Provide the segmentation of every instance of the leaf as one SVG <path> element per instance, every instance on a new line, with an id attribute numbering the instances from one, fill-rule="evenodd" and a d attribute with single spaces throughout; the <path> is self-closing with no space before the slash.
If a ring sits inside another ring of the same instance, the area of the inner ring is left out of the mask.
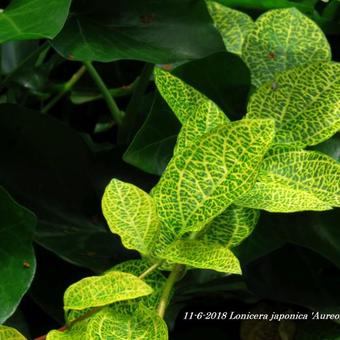
<path id="1" fill-rule="evenodd" d="M 308 145 L 314 145 L 319 143 L 328 139 L 340 129 L 340 63 L 316 63 L 287 71 L 276 76 L 272 84 L 266 84 L 259 88 L 251 97 L 248 106 L 247 118 L 271 118 L 275 119 L 276 125 L 276 135 L 273 143 L 302 148 Z"/>
<path id="2" fill-rule="evenodd" d="M 159 271 L 153 271 L 144 278 L 143 277 L 143 281 L 150 286 L 154 291 L 149 295 L 141 298 L 139 302 L 140 302 L 147 307 L 151 309 L 156 309 L 158 305 L 163 289 L 166 279 L 164 275 Z M 117 265 L 112 268 L 113 271 L 118 271 L 130 273 L 136 276 L 140 276 L 144 272 L 151 266 L 146 260 L 131 260 L 129 261 L 123 262 Z M 129 300 L 125 303 L 130 302 Z M 112 271 L 110 269 L 108 272 Z"/>
<path id="3" fill-rule="evenodd" d="M 238 245 L 252 233 L 257 223 L 260 214 L 258 210 L 241 207 L 235 205 L 231 205 L 223 212 L 219 215 L 208 225 L 202 230 L 202 239 L 208 241 L 218 243 L 228 248 L 234 247 Z"/>
<path id="4" fill-rule="evenodd" d="M 61 30 L 66 20 L 71 2 L 71 0 L 51 0 L 47 1 L 43 0 L 12 0 L 7 8 L 0 11 L 0 44 L 10 40 L 26 40 L 46 38 L 51 39 Z"/>
<path id="5" fill-rule="evenodd" d="M 292 212 L 306 210 L 327 210 L 340 205 L 340 189 L 339 185 L 340 171 L 340 166 L 336 161 L 329 157 L 320 153 L 312 151 L 291 151 L 293 152 L 282 153 L 266 158 L 262 164 L 256 184 L 251 190 L 237 200 L 236 203 L 243 206 L 275 212 Z"/>
<path id="6" fill-rule="evenodd" d="M 161 175 L 167 165 L 173 154 L 173 150 L 176 142 L 178 132 L 180 126 L 177 119 L 161 96 L 157 92 L 156 94 L 150 112 L 143 125 L 137 133 L 123 156 L 124 161 L 141 169 L 149 173 L 157 175 Z"/>
<path id="7" fill-rule="evenodd" d="M 320 61 L 329 61 L 331 57 L 330 47 L 326 38 L 323 33 L 313 21 L 299 12 L 295 7 L 282 9 L 272 10 L 260 16 L 255 23 L 255 28 L 246 36 L 242 52 L 242 56 L 251 71 L 252 77 L 252 83 L 257 87 L 263 84 L 274 79 L 275 74 L 298 66 Z"/>
<path id="8" fill-rule="evenodd" d="M 336 135 L 322 143 L 312 147 L 311 150 L 319 151 L 325 154 L 326 154 L 334 159 L 338 162 L 340 162 L 340 133 L 337 133 Z"/>
<path id="9" fill-rule="evenodd" d="M 218 244 L 219 243 L 202 240 L 178 240 L 170 245 L 160 256 L 160 257 L 172 262 L 188 265 L 196 268 L 209 269 L 232 274 L 241 274 L 241 270 L 239 262 L 235 255 L 227 248 Z"/>
<path id="10" fill-rule="evenodd" d="M 241 119 L 246 112 L 246 104 L 248 101 L 248 95 L 250 88 L 250 71 L 240 57 L 234 54 L 225 51 L 216 53 L 202 59 L 191 61 L 181 65 L 175 68 L 172 73 L 194 88 L 198 91 L 204 94 L 226 113 L 231 120 L 236 120 Z"/>
<path id="11" fill-rule="evenodd" d="M 35 273 L 36 265 L 36 261 L 32 244 L 33 240 L 33 235 L 36 224 L 36 218 L 32 212 L 16 203 L 10 195 L 0 186 L 0 214 L 1 218 L 0 225 L 0 275 L 3 279 L 1 284 L 0 295 L 1 308 L 0 309 L 0 323 L 2 323 L 14 313 L 22 298 L 29 288 L 32 282 Z"/>
<path id="12" fill-rule="evenodd" d="M 1 325 L 0 326 L 0 339 L 7 340 L 25 340 L 26 338 L 15 329 L 13 328 Z"/>
<path id="13" fill-rule="evenodd" d="M 71 309 L 80 310 L 91 307 L 105 306 L 114 302 L 132 299 L 151 294 L 153 290 L 144 281 L 133 275 L 128 273 L 124 273 L 116 271 L 100 276 L 94 276 L 85 278 L 68 287 L 64 295 L 64 309 L 66 310 Z"/>
<path id="14" fill-rule="evenodd" d="M 269 120 L 243 120 L 236 122 L 229 123 L 218 128 L 205 135 L 192 146 L 183 150 L 173 158 L 152 193 L 161 222 L 165 229 L 182 235 L 187 232 L 195 232 L 200 230 L 214 218 L 225 210 L 236 198 L 249 190 L 253 185 L 255 181 L 258 167 L 273 138 L 274 132 L 273 122 Z"/>
<path id="15" fill-rule="evenodd" d="M 240 55 L 242 54 L 242 47 L 244 40 L 248 33 L 252 30 L 254 25 L 253 21 L 251 17 L 244 13 L 225 6 L 217 2 L 213 1 L 207 1 L 207 6 L 210 14 L 214 21 L 216 28 L 218 29 L 222 36 L 226 49 L 230 52 Z"/>
<path id="16" fill-rule="evenodd" d="M 146 61 L 153 63 L 169 63 L 184 60 L 200 58 L 223 49 L 223 42 L 218 33 L 214 28 L 203 1 L 179 0 L 165 0 L 160 3 L 149 0 L 143 2 L 136 0 L 117 0 L 113 3 L 109 0 L 99 0 L 95 2 L 90 2 L 83 0 L 73 1 L 71 10 L 72 14 L 69 18 L 60 34 L 53 41 L 54 48 L 65 57 L 70 57 L 77 60 L 93 60 L 105 62 L 121 59 L 134 59 Z"/>
<path id="17" fill-rule="evenodd" d="M 131 170 L 125 168 L 117 152 L 105 154 L 111 162 L 104 164 L 97 154 L 91 151 L 79 133 L 52 117 L 41 113 L 29 110 L 17 105 L 4 104 L 0 106 L 0 152 L 2 157 L 0 171 L 0 182 L 26 207 L 33 211 L 37 215 L 38 223 L 34 239 L 41 245 L 66 260 L 81 266 L 87 267 L 96 272 L 100 272 L 111 267 L 117 262 L 131 258 L 118 239 L 108 229 L 101 213 L 100 204 L 102 193 L 107 182 L 112 176 L 126 178 Z M 141 183 L 146 182 L 146 178 L 138 173 Z"/>
<path id="18" fill-rule="evenodd" d="M 183 124 L 189 119 L 198 118 L 205 115 L 204 110 L 208 109 L 210 111 L 209 117 L 211 117 L 212 123 L 216 119 L 222 121 L 228 121 L 221 109 L 204 95 L 177 77 L 166 71 L 159 68 L 155 68 L 154 71 L 155 82 L 160 93 L 174 112 L 180 122 Z"/>
<path id="19" fill-rule="evenodd" d="M 111 307 L 112 308 L 106 308 L 101 311 L 91 318 L 88 327 L 88 337 L 94 340 L 109 339 L 120 339 L 159 340 L 168 340 L 168 332 L 166 324 L 163 319 L 158 316 L 157 313 L 146 308 L 141 308 L 135 311 L 132 315 L 118 311 Z"/>
<path id="20" fill-rule="evenodd" d="M 160 221 L 158 217 L 153 199 L 145 192 L 134 185 L 120 181 L 117 179 L 112 179 L 105 190 L 102 201 L 102 207 L 103 213 L 112 232 L 120 235 L 123 243 L 126 248 L 138 250 L 141 254 L 148 254 L 158 236 L 160 225 Z"/>
<path id="21" fill-rule="evenodd" d="M 64 331 L 55 330 L 51 330 L 47 335 L 46 340 L 82 340 L 87 339 L 87 327 L 89 322 L 89 318 L 86 319 L 81 321 L 76 322 L 71 328 L 67 329 Z"/>

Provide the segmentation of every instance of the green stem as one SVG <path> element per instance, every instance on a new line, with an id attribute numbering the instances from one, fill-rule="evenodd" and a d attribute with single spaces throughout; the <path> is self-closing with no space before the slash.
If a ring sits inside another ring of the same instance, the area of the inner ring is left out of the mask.
<path id="1" fill-rule="evenodd" d="M 85 65 L 79 68 L 79 69 L 63 86 L 61 91 L 53 98 L 50 100 L 42 110 L 42 113 L 46 113 L 60 101 L 65 95 L 65 94 L 69 92 L 80 79 L 86 71 Z"/>
<path id="2" fill-rule="evenodd" d="M 138 80 L 134 88 L 134 90 L 129 103 L 127 107 L 126 112 L 118 137 L 119 143 L 123 144 L 127 144 L 131 141 L 132 137 L 136 131 L 138 120 L 138 116 L 141 105 L 143 95 L 148 85 L 153 71 L 154 65 L 149 63 L 146 63 Z"/>
<path id="3" fill-rule="evenodd" d="M 87 70 L 99 89 L 102 94 L 104 99 L 106 102 L 111 114 L 114 121 L 119 125 L 121 124 L 122 120 L 122 113 L 119 109 L 109 90 L 99 74 L 95 68 L 90 61 L 85 61 L 84 64 Z"/>
<path id="4" fill-rule="evenodd" d="M 12 78 L 21 71 L 23 67 L 25 67 L 27 63 L 28 63 L 33 59 L 39 56 L 45 49 L 49 48 L 49 44 L 50 43 L 46 42 L 40 46 L 34 51 L 30 54 L 19 64 L 17 68 L 7 75 L 4 79 L 1 84 L 0 91 L 3 90 L 3 89 Z"/>
<path id="5" fill-rule="evenodd" d="M 172 289 L 175 283 L 179 280 L 185 269 L 185 265 L 181 264 L 176 264 L 168 277 L 163 290 L 158 307 L 158 315 L 163 318 L 164 318 L 165 312 L 168 305 Z"/>
<path id="6" fill-rule="evenodd" d="M 157 262 L 150 267 L 142 273 L 139 277 L 141 279 L 143 279 L 152 272 L 160 266 L 164 261 L 163 260 L 158 262 Z"/>

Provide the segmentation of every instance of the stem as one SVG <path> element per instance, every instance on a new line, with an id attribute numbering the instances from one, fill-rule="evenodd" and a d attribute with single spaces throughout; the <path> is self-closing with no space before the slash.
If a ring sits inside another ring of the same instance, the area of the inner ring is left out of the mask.
<path id="1" fill-rule="evenodd" d="M 96 84 L 98 88 L 102 94 L 104 99 L 106 102 L 111 114 L 114 121 L 119 125 L 121 124 L 122 120 L 122 113 L 119 109 L 109 90 L 99 74 L 95 68 L 90 61 L 85 61 L 84 64 L 87 70 Z"/>
<path id="2" fill-rule="evenodd" d="M 53 98 L 47 104 L 42 110 L 43 113 L 46 113 L 53 107 L 63 98 L 65 94 L 69 92 L 80 79 L 86 71 L 85 65 L 79 68 L 79 69 L 64 85 L 61 91 Z"/>
<path id="3" fill-rule="evenodd" d="M 143 279 L 152 272 L 160 266 L 163 262 L 164 261 L 160 261 L 155 263 L 154 264 L 142 273 L 139 277 L 139 279 Z"/>
<path id="4" fill-rule="evenodd" d="M 175 283 L 178 281 L 182 274 L 185 269 L 185 265 L 180 264 L 176 264 L 168 277 L 163 290 L 158 307 L 158 315 L 162 318 L 164 318 L 165 312 L 168 305 L 171 293 L 171 291 Z"/>
<path id="5" fill-rule="evenodd" d="M 11 79 L 29 62 L 36 57 L 38 57 L 45 49 L 49 47 L 49 43 L 47 42 L 46 42 L 40 46 L 34 51 L 30 54 L 19 64 L 17 68 L 7 75 L 4 79 L 1 84 L 0 91 L 4 88 Z"/>
<path id="6" fill-rule="evenodd" d="M 138 80 L 135 87 L 131 98 L 126 110 L 126 113 L 120 130 L 118 139 L 121 144 L 128 144 L 131 140 L 135 132 L 138 120 L 138 115 L 143 95 L 147 87 L 151 76 L 153 71 L 154 65 L 149 63 L 146 63 Z"/>

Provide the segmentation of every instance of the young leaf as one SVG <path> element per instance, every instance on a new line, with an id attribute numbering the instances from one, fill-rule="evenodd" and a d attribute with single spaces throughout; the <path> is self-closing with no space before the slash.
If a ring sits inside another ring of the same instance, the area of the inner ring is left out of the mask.
<path id="1" fill-rule="evenodd" d="M 267 84 L 260 87 L 252 96 L 249 101 L 247 118 L 271 118 L 275 119 L 277 131 L 273 143 L 286 145 L 290 147 L 298 147 L 303 148 L 308 145 L 314 145 L 328 139 L 340 129 L 340 64 L 327 62 L 325 63 L 317 63 L 293 69 L 277 75 L 273 81 L 276 87 L 274 90 L 271 84 Z"/>
<path id="2" fill-rule="evenodd" d="M 126 248 L 138 250 L 141 254 L 148 254 L 158 236 L 160 223 L 153 200 L 148 194 L 134 185 L 114 179 L 107 185 L 102 201 L 102 207 L 103 213 L 112 232 L 121 236 L 122 242 Z"/>
<path id="3" fill-rule="evenodd" d="M 255 28 L 246 36 L 242 52 L 242 57 L 250 69 L 252 74 L 252 83 L 257 87 L 274 78 L 275 74 L 298 66 L 319 61 L 329 61 L 331 57 L 330 47 L 326 38 L 321 30 L 313 21 L 294 8 L 287 8 L 268 11 L 259 17 L 255 23 Z"/>
<path id="4" fill-rule="evenodd" d="M 340 205 L 340 186 L 339 182 L 340 174 L 340 165 L 333 159 L 320 153 L 312 151 L 291 151 L 293 152 L 282 153 L 268 157 L 263 162 L 259 173 L 258 180 L 252 189 L 236 201 L 237 204 L 247 207 L 262 209 L 273 212 L 292 212 L 306 210 L 327 210 Z"/>
<path id="5" fill-rule="evenodd" d="M 13 0 L 5 10 L 1 10 L 0 17 L 0 44 L 10 40 L 25 40 L 47 38 L 53 38 L 62 28 L 66 20 L 71 2 L 71 0 Z"/>
<path id="6" fill-rule="evenodd" d="M 257 223 L 260 214 L 258 210 L 241 207 L 231 204 L 223 213 L 219 215 L 208 225 L 203 229 L 201 239 L 208 241 L 219 243 L 225 247 L 230 248 L 234 247 L 240 244 L 245 238 L 249 236 L 254 229 Z"/>
<path id="7" fill-rule="evenodd" d="M 150 286 L 153 290 L 152 294 L 141 298 L 140 301 L 142 304 L 151 309 L 156 309 L 159 303 L 160 297 L 162 293 L 163 287 L 166 281 L 165 276 L 159 271 L 154 271 L 148 275 L 142 280 Z M 148 269 L 151 265 L 145 260 L 132 260 L 123 262 L 113 267 L 112 270 L 130 273 L 136 276 L 140 275 Z M 110 272 L 111 270 L 107 271 Z"/>
<path id="8" fill-rule="evenodd" d="M 51 330 L 47 335 L 46 340 L 82 340 L 87 339 L 87 327 L 89 322 L 88 318 L 81 321 L 77 321 L 71 328 L 67 329 L 64 331 L 55 330 Z"/>
<path id="9" fill-rule="evenodd" d="M 153 190 L 152 194 L 156 205 L 159 216 L 165 229 L 169 230 L 169 233 L 177 233 L 181 235 L 187 232 L 196 232 L 200 230 L 215 217 L 221 213 L 239 196 L 251 189 L 256 179 L 257 169 L 274 136 L 274 124 L 272 120 L 242 120 L 224 125 L 208 133 L 201 138 L 192 146 L 184 149 L 171 160 L 159 182 Z"/>
<path id="10" fill-rule="evenodd" d="M 155 68 L 154 71 L 155 82 L 158 89 L 163 98 L 164 98 L 182 124 L 184 124 L 187 119 L 205 114 L 204 110 L 209 110 L 209 116 L 212 123 L 215 119 L 222 120 L 222 117 L 225 121 L 229 121 L 222 110 L 214 103 L 204 95 L 174 75 L 159 68 Z"/>
<path id="11" fill-rule="evenodd" d="M 26 340 L 26 338 L 15 329 L 13 328 L 1 325 L 0 326 L 0 339 L 7 340 Z"/>
<path id="12" fill-rule="evenodd" d="M 68 287 L 64 295 L 64 310 L 71 309 L 80 310 L 85 308 L 103 306 L 114 302 L 132 299 L 151 294 L 154 290 L 142 280 L 131 274 L 120 272 L 110 272 L 110 273 L 100 276 L 87 277 Z"/>
<path id="13" fill-rule="evenodd" d="M 242 47 L 244 40 L 248 33 L 252 30 L 254 25 L 253 21 L 251 17 L 244 13 L 227 7 L 217 2 L 213 1 L 207 1 L 207 6 L 211 16 L 213 18 L 216 28 L 218 29 L 222 36 L 225 46 L 228 51 L 236 54 L 241 55 L 242 51 Z"/>
<path id="14" fill-rule="evenodd" d="M 114 307 L 106 308 L 101 311 L 91 318 L 88 327 L 88 337 L 93 340 L 110 339 L 122 339 L 157 340 L 168 340 L 168 332 L 166 324 L 164 320 L 158 316 L 156 312 L 141 306 L 139 309 L 135 310 L 133 314 L 125 313 L 115 309 Z"/>
<path id="15" fill-rule="evenodd" d="M 188 265 L 196 268 L 209 269 L 232 274 L 241 274 L 241 270 L 239 262 L 235 255 L 227 248 L 217 243 L 203 240 L 178 240 L 169 246 L 160 257 L 172 262 Z"/>

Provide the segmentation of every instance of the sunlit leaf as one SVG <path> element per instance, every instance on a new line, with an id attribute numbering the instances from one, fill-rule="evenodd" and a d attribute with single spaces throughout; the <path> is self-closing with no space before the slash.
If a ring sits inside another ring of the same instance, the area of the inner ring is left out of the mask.
<path id="1" fill-rule="evenodd" d="M 13 328 L 1 325 L 0 326 L 0 339 L 3 340 L 25 340 L 26 338 L 15 329 Z"/>

